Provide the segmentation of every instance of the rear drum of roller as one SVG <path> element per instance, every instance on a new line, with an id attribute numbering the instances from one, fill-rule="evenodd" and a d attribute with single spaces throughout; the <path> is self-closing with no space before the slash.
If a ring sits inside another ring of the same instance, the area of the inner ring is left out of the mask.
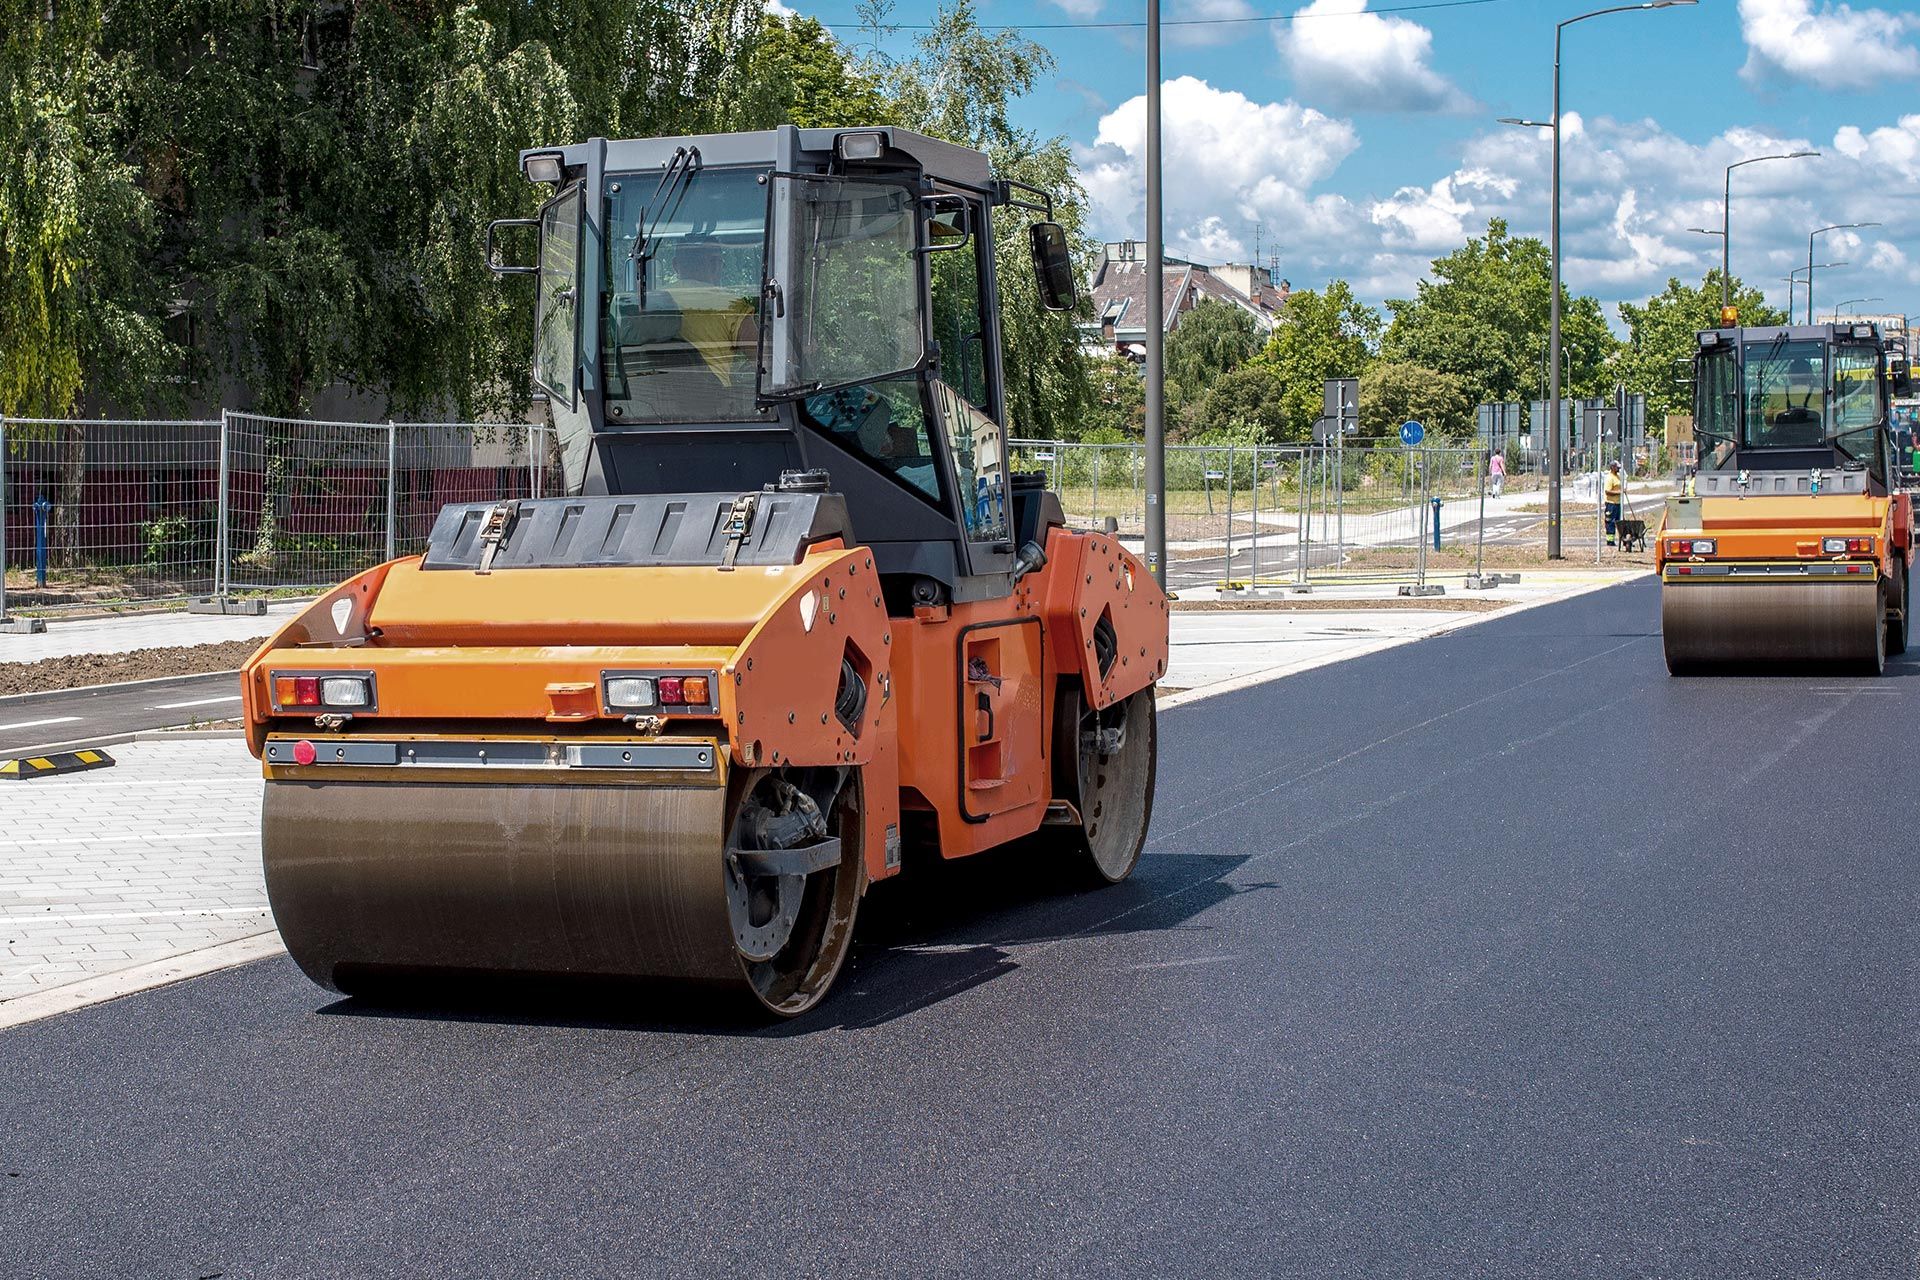
<path id="1" fill-rule="evenodd" d="M 1884 663 L 1884 632 L 1879 583 L 1870 577 L 1850 582 L 1781 581 L 1662 584 L 1663 643 L 1669 672 L 1678 675 L 1721 670 L 1812 667 L 1878 671 Z"/>

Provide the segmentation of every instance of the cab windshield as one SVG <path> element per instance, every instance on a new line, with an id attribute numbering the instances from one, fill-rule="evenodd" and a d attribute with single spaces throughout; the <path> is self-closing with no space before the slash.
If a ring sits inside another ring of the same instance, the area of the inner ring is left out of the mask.
<path id="1" fill-rule="evenodd" d="M 1745 344 L 1742 379 L 1744 410 L 1743 446 L 1751 448 L 1805 448 L 1832 444 L 1852 458 L 1868 458 L 1874 453 L 1873 433 L 1885 418 L 1878 372 L 1878 353 L 1873 347 L 1860 344 L 1833 345 L 1816 339 L 1790 339 L 1782 335 L 1771 340 Z"/>
<path id="2" fill-rule="evenodd" d="M 606 290 L 602 330 L 602 363 L 608 420 L 616 422 L 716 422 L 757 420 L 756 373 L 767 200 L 759 171 L 748 169 L 696 169 L 664 182 L 659 173 L 611 175 L 606 183 Z"/>

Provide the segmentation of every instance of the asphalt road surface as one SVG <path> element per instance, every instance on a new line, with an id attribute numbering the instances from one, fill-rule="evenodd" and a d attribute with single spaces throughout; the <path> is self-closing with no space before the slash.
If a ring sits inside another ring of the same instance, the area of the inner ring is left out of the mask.
<path id="1" fill-rule="evenodd" d="M 274 959 L 0 1034 L 0 1275 L 300 1277 L 472 1275 L 1913 1277 L 1920 1234 L 1915 828 L 1920 805 L 1898 759 L 1920 695 L 1920 665 L 1897 662 L 1884 678 L 1669 679 L 1661 665 L 1655 584 L 1645 580 L 1167 712 L 1150 855 L 1128 885 L 1059 895 L 1004 859 L 875 894 L 844 986 L 822 1010 L 792 1025 L 761 1030 L 607 1005 L 382 1009 L 329 996 Z"/>
<path id="2" fill-rule="evenodd" d="M 238 673 L 228 672 L 171 679 L 0 697 L 0 759 L 10 759 L 47 746 L 93 741 L 128 732 L 232 718 L 241 713 Z"/>

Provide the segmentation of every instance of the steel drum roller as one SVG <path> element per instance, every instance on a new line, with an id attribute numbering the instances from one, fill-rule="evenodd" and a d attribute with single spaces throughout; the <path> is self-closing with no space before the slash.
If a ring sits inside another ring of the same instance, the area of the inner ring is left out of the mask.
<path id="1" fill-rule="evenodd" d="M 378 972 L 466 970 L 744 982 L 732 949 L 722 861 L 728 793 L 724 788 L 268 782 L 263 807 L 263 848 L 267 888 L 275 919 L 291 955 L 315 982 L 349 991 Z"/>
<path id="2" fill-rule="evenodd" d="M 1762 582 L 1665 583 L 1662 592 L 1663 640 L 1668 667 L 1677 674 L 1726 666 L 1833 665 L 1875 670 L 1882 664 L 1883 633 L 1879 585 L 1873 578 L 1849 582 Z"/>

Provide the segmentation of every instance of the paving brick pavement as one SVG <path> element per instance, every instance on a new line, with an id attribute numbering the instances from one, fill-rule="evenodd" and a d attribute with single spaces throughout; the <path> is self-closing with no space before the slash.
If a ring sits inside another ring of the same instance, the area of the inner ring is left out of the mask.
<path id="1" fill-rule="evenodd" d="M 112 749 L 117 764 L 110 769 L 9 784 L 0 815 L 0 1009 L 11 999 L 271 930 L 259 857 L 260 780 L 258 766 L 238 740 L 129 743 Z"/>

